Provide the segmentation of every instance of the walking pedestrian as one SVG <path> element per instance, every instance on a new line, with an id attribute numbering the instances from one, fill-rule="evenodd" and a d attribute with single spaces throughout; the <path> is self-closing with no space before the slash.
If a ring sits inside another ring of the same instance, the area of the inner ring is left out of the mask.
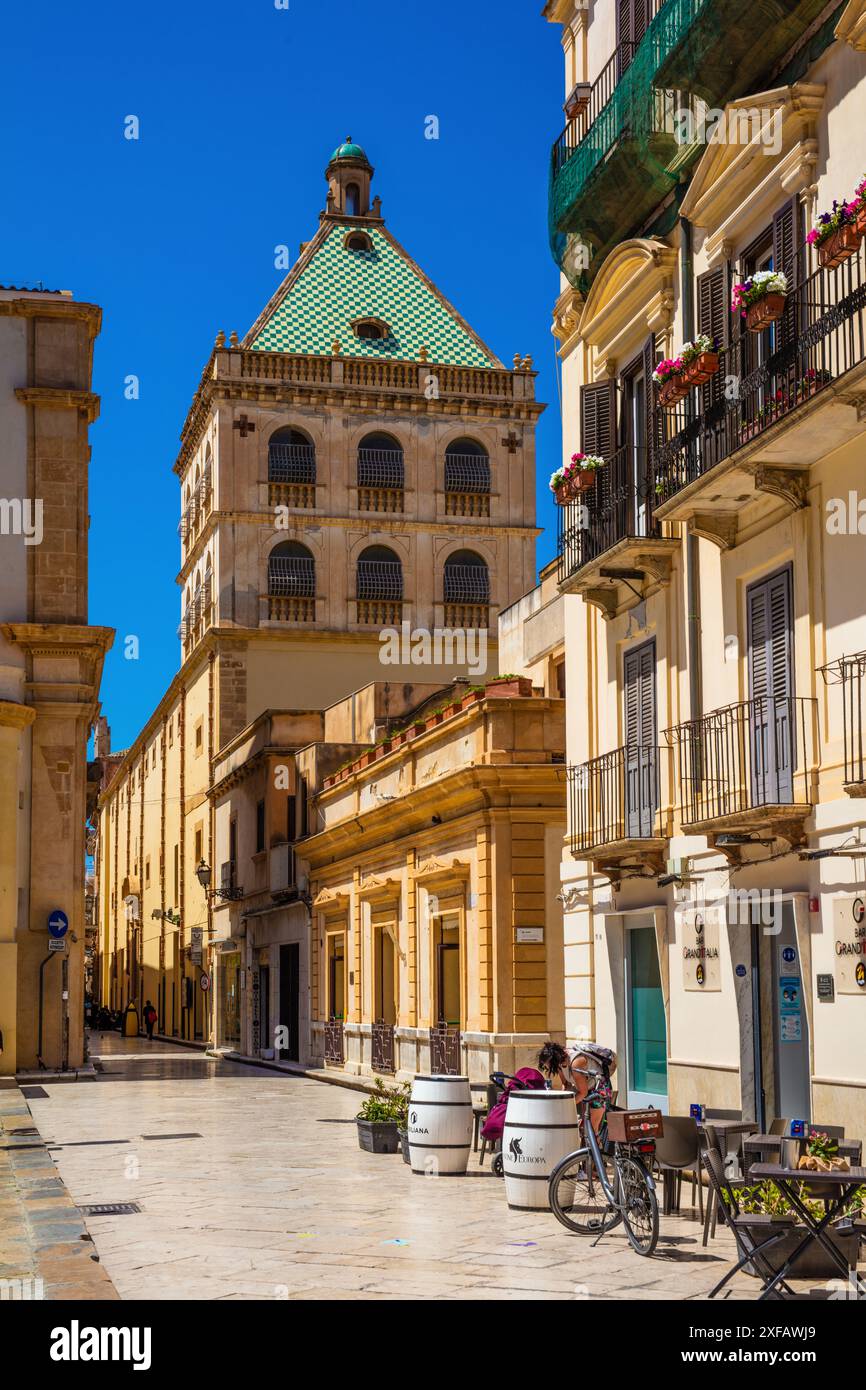
<path id="1" fill-rule="evenodd" d="M 157 1013 L 151 1001 L 147 1000 L 145 1004 L 144 1013 L 144 1018 L 148 1040 L 153 1041 L 154 1028 L 158 1017 Z"/>

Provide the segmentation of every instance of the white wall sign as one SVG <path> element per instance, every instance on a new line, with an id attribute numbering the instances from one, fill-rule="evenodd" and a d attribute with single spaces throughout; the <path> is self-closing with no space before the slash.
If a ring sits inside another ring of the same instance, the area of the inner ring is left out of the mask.
<path id="1" fill-rule="evenodd" d="M 518 943 L 542 943 L 544 939 L 544 929 L 541 927 L 516 927 L 516 939 Z"/>
<path id="2" fill-rule="evenodd" d="M 866 995 L 866 897 L 837 898 L 833 905 L 835 969 L 836 989 L 838 993 Z"/>
<path id="3" fill-rule="evenodd" d="M 683 986 L 685 990 L 704 992 L 715 992 L 721 989 L 720 953 L 719 946 L 719 927 L 720 909 L 704 906 L 697 908 L 687 908 L 677 912 L 680 938 L 682 942 L 683 972 Z"/>

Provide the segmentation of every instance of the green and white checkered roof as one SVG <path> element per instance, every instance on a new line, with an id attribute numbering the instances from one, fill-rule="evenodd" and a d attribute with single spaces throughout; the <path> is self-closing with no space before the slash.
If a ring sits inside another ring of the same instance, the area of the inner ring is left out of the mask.
<path id="1" fill-rule="evenodd" d="M 287 278 L 285 291 L 279 293 L 269 314 L 252 329 L 255 336 L 244 345 L 256 350 L 329 356 L 334 340 L 339 340 L 343 356 L 417 360 L 421 347 L 427 347 L 429 360 L 448 365 L 497 368 L 502 364 L 473 334 L 397 243 L 379 227 L 364 228 L 372 243 L 371 251 L 355 251 L 345 248 L 346 224 L 333 223 L 306 264 L 301 263 Z M 388 324 L 392 335 L 380 341 L 358 338 L 350 325 L 361 318 L 377 318 Z"/>

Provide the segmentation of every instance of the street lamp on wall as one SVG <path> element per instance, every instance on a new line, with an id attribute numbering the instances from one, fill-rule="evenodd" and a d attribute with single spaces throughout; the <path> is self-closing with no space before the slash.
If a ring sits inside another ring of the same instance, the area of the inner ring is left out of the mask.
<path id="1" fill-rule="evenodd" d="M 243 898 L 243 889 L 235 886 L 230 886 L 215 888 L 211 888 L 212 870 L 203 857 L 195 869 L 196 876 L 209 900 L 216 898 L 226 901 L 234 901 Z"/>

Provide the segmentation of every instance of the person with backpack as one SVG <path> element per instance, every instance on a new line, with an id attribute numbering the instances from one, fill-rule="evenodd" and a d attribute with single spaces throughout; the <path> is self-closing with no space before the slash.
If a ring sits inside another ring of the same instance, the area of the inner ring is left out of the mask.
<path id="1" fill-rule="evenodd" d="M 539 1069 L 552 1080 L 557 1076 L 563 1088 L 574 1090 L 576 1104 L 588 1098 L 593 1128 L 597 1133 L 612 1102 L 611 1078 L 616 1069 L 617 1057 L 614 1051 L 593 1042 L 579 1042 L 569 1047 L 551 1041 L 544 1045 L 539 1056 Z"/>
<path id="2" fill-rule="evenodd" d="M 154 1028 L 158 1018 L 157 1013 L 151 1001 L 147 1000 L 145 1004 L 144 1013 L 144 1018 L 148 1040 L 153 1041 Z"/>

